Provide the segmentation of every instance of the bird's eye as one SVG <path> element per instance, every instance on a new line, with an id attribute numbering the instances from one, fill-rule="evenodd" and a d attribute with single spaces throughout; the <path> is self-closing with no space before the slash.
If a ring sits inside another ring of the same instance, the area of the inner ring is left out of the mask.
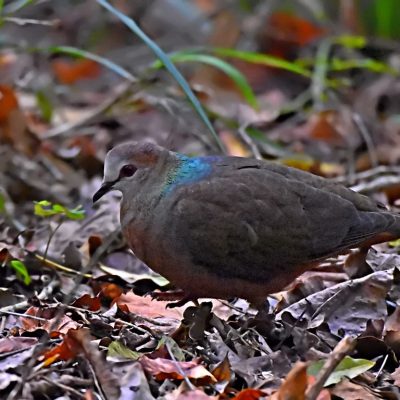
<path id="1" fill-rule="evenodd" d="M 137 169 L 134 165 L 130 164 L 123 166 L 120 171 L 120 177 L 129 177 L 133 176 Z"/>

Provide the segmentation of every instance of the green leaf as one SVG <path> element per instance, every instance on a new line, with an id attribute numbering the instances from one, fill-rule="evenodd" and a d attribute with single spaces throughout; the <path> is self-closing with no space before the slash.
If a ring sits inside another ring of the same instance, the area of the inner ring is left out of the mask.
<path id="1" fill-rule="evenodd" d="M 210 50 L 215 54 L 219 56 L 225 57 L 229 57 L 242 60 L 251 63 L 273 67 L 289 71 L 309 78 L 312 76 L 311 72 L 307 69 L 293 62 L 287 61 L 283 59 L 270 55 L 252 52 L 242 51 L 233 49 L 223 48 L 214 48 Z"/>
<path id="2" fill-rule="evenodd" d="M 50 209 L 49 208 L 51 204 L 50 202 L 46 200 L 41 200 L 43 201 L 35 202 L 34 203 L 34 213 L 35 215 L 45 217 L 54 215 L 54 211 Z"/>
<path id="3" fill-rule="evenodd" d="M 42 91 L 38 91 L 37 93 L 36 91 L 36 100 L 43 118 L 46 122 L 50 122 L 52 117 L 53 112 L 53 108 L 51 103 L 47 95 Z"/>
<path id="4" fill-rule="evenodd" d="M 10 265 L 15 271 L 16 273 L 17 278 L 23 281 L 25 285 L 27 285 L 28 286 L 31 282 L 31 278 L 27 269 L 23 262 L 22 262 L 18 260 L 11 260 Z"/>
<path id="5" fill-rule="evenodd" d="M 78 48 L 67 46 L 52 46 L 47 49 L 49 52 L 57 54 L 65 54 L 73 57 L 90 59 L 111 70 L 118 75 L 126 79 L 131 82 L 136 82 L 136 78 L 128 71 L 112 61 L 108 59 L 87 51 Z"/>
<path id="6" fill-rule="evenodd" d="M 2 214 L 6 213 L 6 199 L 4 194 L 0 191 L 0 214 Z"/>
<path id="7" fill-rule="evenodd" d="M 398 71 L 387 64 L 373 59 L 358 59 L 346 60 L 335 58 L 334 57 L 331 61 L 330 69 L 334 71 L 344 71 L 350 69 L 364 69 L 368 70 L 372 72 L 381 73 L 386 73 L 396 75 L 400 74 Z"/>
<path id="8" fill-rule="evenodd" d="M 77 220 L 84 219 L 85 217 L 85 211 L 81 205 L 80 205 L 73 209 L 69 209 L 65 208 L 65 213 L 67 217 L 68 218 L 72 220 Z"/>
<path id="9" fill-rule="evenodd" d="M 185 359 L 185 354 L 176 342 L 175 340 L 170 337 L 166 336 L 162 336 L 157 345 L 157 349 L 159 349 L 163 346 L 165 345 L 173 355 L 177 361 L 184 361 Z"/>
<path id="10" fill-rule="evenodd" d="M 324 385 L 325 387 L 340 382 L 342 378 L 346 377 L 351 379 L 372 368 L 375 364 L 375 362 L 369 360 L 363 359 L 354 359 L 348 356 L 346 356 L 339 364 L 332 373 L 327 380 Z M 325 360 L 321 360 L 311 364 L 307 370 L 308 375 L 316 376 L 323 366 L 325 364 Z"/>
<path id="11" fill-rule="evenodd" d="M 45 217 L 49 217 L 57 215 L 65 216 L 69 219 L 74 220 L 79 220 L 85 218 L 85 210 L 80 206 L 75 207 L 77 208 L 69 209 L 63 205 L 57 204 L 53 204 L 47 200 L 43 200 L 38 202 L 34 202 L 34 214 L 40 216 Z"/>
<path id="12" fill-rule="evenodd" d="M 366 37 L 362 36 L 350 35 L 342 35 L 335 38 L 334 42 L 345 47 L 350 48 L 354 48 L 358 49 L 366 47 L 367 41 Z"/>
<path id="13" fill-rule="evenodd" d="M 257 100 L 254 93 L 252 89 L 248 83 L 246 77 L 237 69 L 231 65 L 224 61 L 216 57 L 204 54 L 193 53 L 189 52 L 179 52 L 170 55 L 170 59 L 175 63 L 188 62 L 197 62 L 207 64 L 219 69 L 225 73 L 233 80 L 240 90 L 243 96 L 250 105 L 255 108 L 258 108 Z M 158 68 L 162 66 L 160 61 L 154 63 L 152 67 Z"/>
<path id="14" fill-rule="evenodd" d="M 141 354 L 141 353 L 133 351 L 124 345 L 119 341 L 112 341 L 108 347 L 107 357 L 115 357 L 120 358 L 131 359 L 136 360 L 140 358 Z"/>
<path id="15" fill-rule="evenodd" d="M 209 130 L 218 146 L 223 152 L 225 151 L 224 147 L 199 101 L 192 91 L 188 83 L 163 50 L 151 39 L 143 32 L 133 19 L 130 18 L 115 8 L 105 0 L 96 0 L 99 4 L 117 17 L 149 47 L 162 62 L 180 86 L 192 104 L 194 108 Z"/>

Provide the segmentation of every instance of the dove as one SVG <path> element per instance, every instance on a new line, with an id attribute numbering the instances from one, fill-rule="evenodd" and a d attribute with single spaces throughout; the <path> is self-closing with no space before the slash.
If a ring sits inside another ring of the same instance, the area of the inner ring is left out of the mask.
<path id="1" fill-rule="evenodd" d="M 342 185 L 304 171 L 262 160 L 221 155 L 193 157 L 170 151 L 151 142 L 143 142 L 119 144 L 108 152 L 105 159 L 103 184 L 93 197 L 94 203 L 112 189 L 122 192 L 120 215 L 122 232 L 134 254 L 153 270 L 168 279 L 175 287 L 183 290 L 184 295 L 176 305 L 203 298 L 229 299 L 235 297 L 243 298 L 255 304 L 262 304 L 268 295 L 282 290 L 304 272 L 315 267 L 324 259 L 341 254 L 358 247 L 364 248 L 400 237 L 400 217 L 373 200 Z"/>

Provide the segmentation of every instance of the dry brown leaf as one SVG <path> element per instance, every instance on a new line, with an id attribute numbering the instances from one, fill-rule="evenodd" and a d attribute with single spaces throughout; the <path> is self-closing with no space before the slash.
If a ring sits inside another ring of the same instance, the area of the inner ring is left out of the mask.
<path id="1" fill-rule="evenodd" d="M 265 393 L 263 391 L 256 389 L 247 388 L 239 392 L 233 399 L 234 400 L 257 400 L 263 397 L 265 397 Z"/>
<path id="2" fill-rule="evenodd" d="M 88 294 L 86 294 L 75 300 L 72 304 L 72 306 L 86 309 L 94 312 L 100 310 L 101 306 L 101 302 L 99 297 L 92 297 Z"/>
<path id="3" fill-rule="evenodd" d="M 216 383 L 217 381 L 215 377 L 203 366 L 194 361 L 184 362 L 161 358 L 153 359 L 146 357 L 142 357 L 139 361 L 145 370 L 152 375 L 158 380 L 162 381 L 166 379 L 173 379 L 182 380 L 186 377 L 193 380 L 201 380 L 202 383 Z"/>
<path id="4" fill-rule="evenodd" d="M 180 320 L 183 315 L 183 310 L 187 307 L 165 308 L 168 302 L 164 301 L 155 301 L 149 296 L 143 297 L 136 295 L 132 292 L 127 292 L 129 293 L 123 294 L 118 298 L 117 298 L 115 302 L 122 311 L 129 312 L 136 314 L 143 317 L 150 318 L 156 318 L 163 317 L 172 318 Z"/>
<path id="5" fill-rule="evenodd" d="M 51 337 L 57 337 L 61 334 L 65 334 L 71 329 L 77 328 L 80 325 L 69 317 L 70 316 L 64 315 L 60 318 L 58 315 L 59 308 L 44 308 L 30 307 L 25 313 L 25 314 L 45 319 L 46 321 L 37 320 L 27 317 L 21 317 L 22 330 L 29 332 L 32 332 L 38 329 L 42 329 L 49 333 Z"/>
<path id="6" fill-rule="evenodd" d="M 117 380 L 111 371 L 111 369 L 105 359 L 104 353 L 100 352 L 96 345 L 92 344 L 92 338 L 90 334 L 90 330 L 86 328 L 82 328 L 80 329 L 70 329 L 65 336 L 62 343 L 44 354 L 45 365 L 49 365 L 56 360 L 69 360 L 73 359 L 79 355 L 84 357 L 91 365 L 96 375 L 98 381 L 106 395 L 107 399 L 114 400 L 119 399 L 120 392 L 120 388 Z"/>
<path id="7" fill-rule="evenodd" d="M 278 392 L 274 393 L 271 400 L 304 400 L 307 387 L 308 383 L 307 374 L 307 364 L 302 362 L 297 362 L 289 373 L 279 389 Z"/>
<path id="8" fill-rule="evenodd" d="M 353 383 L 346 379 L 343 379 L 342 381 L 333 387 L 330 391 L 332 395 L 337 396 L 346 400 L 375 400 L 378 398 L 369 389 L 363 386 Z"/>

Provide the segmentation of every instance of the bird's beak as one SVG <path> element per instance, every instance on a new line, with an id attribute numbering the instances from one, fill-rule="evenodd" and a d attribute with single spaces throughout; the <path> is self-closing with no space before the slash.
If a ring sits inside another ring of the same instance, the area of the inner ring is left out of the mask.
<path id="1" fill-rule="evenodd" d="M 97 202 L 97 201 L 112 189 L 115 182 L 103 182 L 103 183 L 99 189 L 93 196 L 93 203 Z"/>

